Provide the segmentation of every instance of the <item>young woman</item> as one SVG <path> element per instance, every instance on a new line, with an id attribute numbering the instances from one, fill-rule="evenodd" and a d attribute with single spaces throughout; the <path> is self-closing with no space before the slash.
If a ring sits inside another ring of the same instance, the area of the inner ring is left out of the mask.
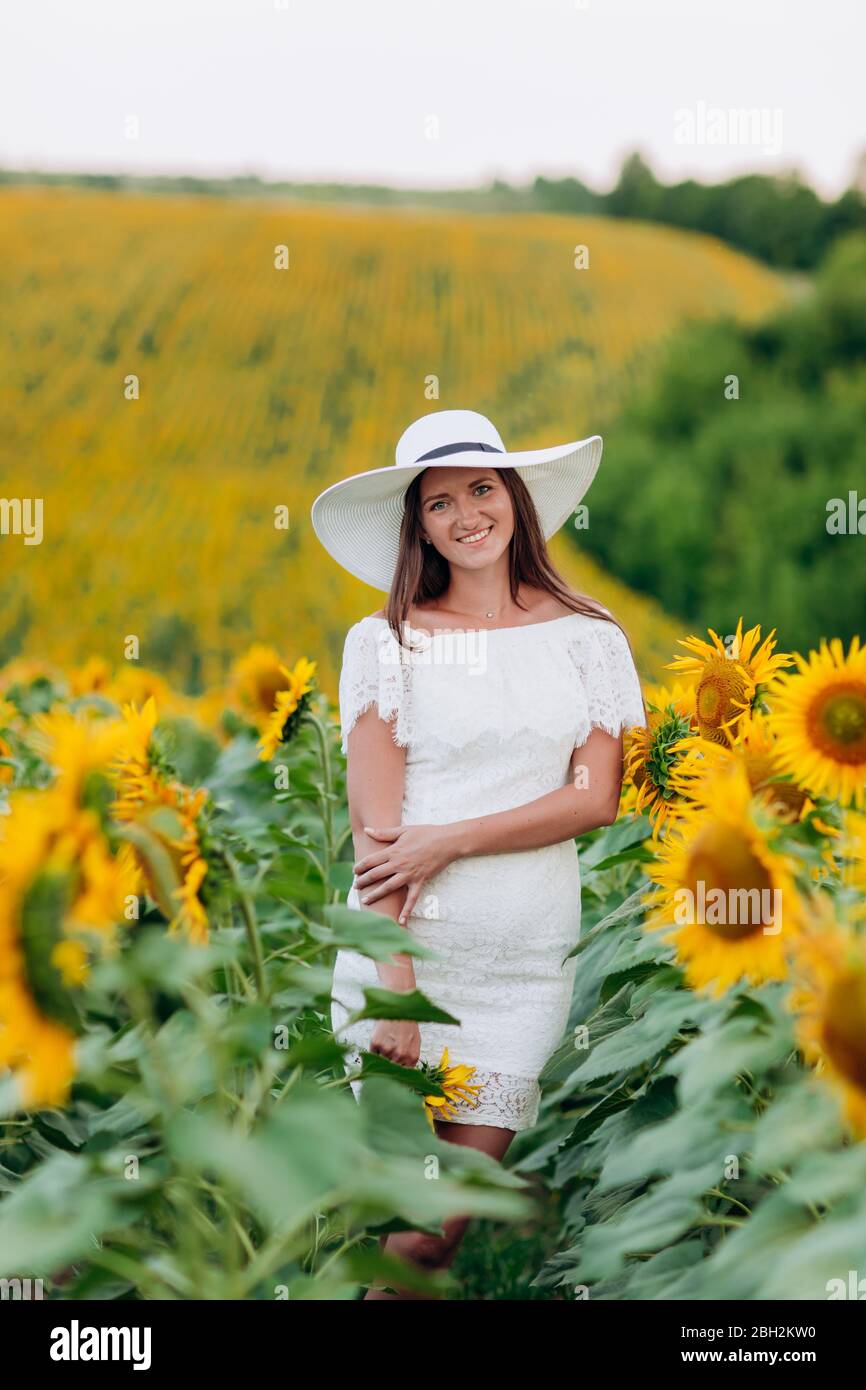
<path id="1" fill-rule="evenodd" d="M 330 554 L 352 573 L 388 594 L 386 605 L 349 628 L 339 686 L 343 747 L 348 757 L 348 796 L 356 859 L 348 904 L 391 916 L 436 953 L 435 960 L 400 954 L 387 963 L 341 949 L 335 965 L 331 1017 L 337 1038 L 350 1044 L 346 1068 L 356 1070 L 366 1049 L 406 1066 L 439 1061 L 446 1046 L 450 1063 L 475 1067 L 476 1102 L 457 1100 L 453 1119 L 436 1123 L 438 1135 L 502 1158 L 515 1132 L 535 1125 L 540 1097 L 538 1077 L 568 1025 L 580 924 L 580 879 L 575 836 L 615 820 L 620 795 L 623 729 L 647 722 L 629 642 L 620 626 L 598 603 L 571 593 L 547 556 L 545 541 L 572 515 L 597 471 L 603 443 L 598 436 L 548 449 L 507 453 L 492 422 L 476 412 L 448 410 L 421 416 L 401 436 L 394 466 L 347 478 L 323 492 L 313 506 L 313 527 Z M 362 1006 L 364 985 L 420 991 L 459 1020 L 459 1025 L 369 1019 L 344 1028 L 348 1013 Z M 413 1231 L 389 1235 L 383 1248 L 428 1268 L 447 1268 L 469 1221 L 462 1217 L 446 1223 L 444 1238 Z M 413 1297 L 371 1288 L 367 1298 Z"/>

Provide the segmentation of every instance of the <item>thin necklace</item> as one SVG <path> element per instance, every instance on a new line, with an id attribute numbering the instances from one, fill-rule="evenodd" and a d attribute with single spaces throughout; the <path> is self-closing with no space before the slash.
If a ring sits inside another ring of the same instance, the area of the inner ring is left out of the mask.
<path id="1" fill-rule="evenodd" d="M 451 610 L 463 616 L 470 616 L 477 619 L 479 615 L 459 610 Z M 487 611 L 484 615 L 486 618 L 491 619 L 497 615 L 492 611 Z"/>

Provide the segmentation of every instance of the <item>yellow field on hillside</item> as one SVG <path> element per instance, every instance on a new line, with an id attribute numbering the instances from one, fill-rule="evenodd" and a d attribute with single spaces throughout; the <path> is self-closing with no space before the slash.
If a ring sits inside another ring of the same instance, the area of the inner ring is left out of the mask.
<path id="1" fill-rule="evenodd" d="M 37 546 L 0 534 L 0 663 L 20 653 L 70 664 L 96 654 L 119 663 L 129 634 L 139 637 L 141 661 L 194 688 L 220 682 L 232 657 L 254 640 L 274 643 L 290 663 L 303 653 L 319 661 L 322 684 L 333 693 L 345 628 L 384 598 L 341 571 L 322 549 L 309 524 L 310 502 L 324 486 L 342 476 L 392 462 L 395 442 L 409 421 L 433 408 L 474 408 L 492 417 L 510 448 L 547 445 L 592 434 L 610 414 L 659 340 L 686 317 L 729 312 L 753 318 L 776 306 L 784 293 L 775 275 L 712 240 L 660 227 L 588 217 L 498 216 L 376 210 L 18 188 L 0 193 L 0 290 L 6 307 L 0 338 L 0 498 L 43 498 L 43 539 Z M 610 603 L 629 629 L 645 675 L 657 673 L 659 652 L 669 654 L 673 631 L 653 605 L 633 597 L 569 550 L 563 533 L 553 551 L 572 583 Z M 274 528 L 275 507 L 289 507 L 289 531 Z M 577 244 L 589 247 L 589 269 L 573 268 Z M 288 269 L 275 269 L 275 247 L 288 247 Z M 125 382 L 135 376 L 140 398 L 126 399 Z M 430 377 L 438 378 L 438 400 L 424 395 Z"/>

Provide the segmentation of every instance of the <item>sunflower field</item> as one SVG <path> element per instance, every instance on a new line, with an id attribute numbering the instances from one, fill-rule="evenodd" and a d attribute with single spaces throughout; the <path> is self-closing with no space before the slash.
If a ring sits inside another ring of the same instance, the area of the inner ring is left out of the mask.
<path id="1" fill-rule="evenodd" d="M 858 1297 L 866 1234 L 866 648 L 833 640 L 802 656 L 740 622 L 734 635 L 681 638 L 668 686 L 646 685 L 650 727 L 628 732 L 621 815 L 613 825 L 580 838 L 584 920 L 569 1031 L 543 1073 L 539 1125 L 515 1138 L 505 1164 L 437 1138 L 432 1117 L 473 1090 L 472 1069 L 457 1055 L 412 1070 L 369 1052 L 350 1068 L 330 1028 L 331 971 L 336 950 L 346 946 L 378 959 L 426 950 L 389 917 L 344 906 L 354 860 L 337 720 L 310 657 L 256 644 L 235 661 L 224 686 L 192 697 L 132 663 L 115 671 L 99 656 L 66 670 L 19 658 L 0 673 L 0 1279 L 39 1280 L 51 1299 L 357 1299 L 372 1282 L 452 1299 L 471 1296 L 471 1265 L 431 1275 L 382 1254 L 377 1236 L 409 1227 L 435 1231 L 459 1212 L 489 1223 L 506 1251 L 544 1213 L 544 1243 L 521 1272 L 517 1296 L 545 1299 L 816 1299 Z M 430 998 L 369 989 L 362 1017 L 443 1018 Z M 359 1104 L 349 1086 L 365 1081 Z"/>
<path id="2" fill-rule="evenodd" d="M 470 405 L 495 419 L 509 448 L 529 447 L 598 433 L 648 367 L 658 344 L 689 320 L 725 315 L 753 323 L 788 300 L 779 276 L 710 237 L 598 217 L 485 216 L 204 198 L 156 197 L 80 189 L 0 187 L 0 379 L 0 665 L 21 656 L 77 666 L 94 654 L 117 663 L 128 635 L 137 636 L 142 664 L 168 675 L 179 689 L 200 693 L 225 681 L 231 662 L 254 641 L 315 647 L 322 689 L 335 689 L 343 636 L 359 612 L 377 609 L 382 598 L 334 564 L 315 536 L 309 522 L 311 501 L 336 478 L 391 463 L 401 429 L 427 411 Z M 576 586 L 618 607 L 641 649 L 666 615 L 629 612 L 582 552 Z M 44 503 L 44 536 L 37 546 L 3 530 L 2 499 L 33 497 Z M 575 247 L 589 247 L 590 270 L 575 269 Z"/>

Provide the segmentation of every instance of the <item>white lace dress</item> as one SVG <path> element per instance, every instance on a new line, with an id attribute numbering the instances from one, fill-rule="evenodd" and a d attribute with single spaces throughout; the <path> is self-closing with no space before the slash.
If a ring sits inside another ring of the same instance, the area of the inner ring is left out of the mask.
<path id="1" fill-rule="evenodd" d="M 343 745 L 358 716 L 374 704 L 385 721 L 396 715 L 392 737 L 407 750 L 401 824 L 444 823 L 506 810 L 536 799 L 569 783 L 571 754 L 597 726 L 613 734 L 645 722 L 638 678 L 622 630 L 605 620 L 574 614 L 513 628 L 428 635 L 412 627 L 411 640 L 422 652 L 403 656 L 385 618 L 364 617 L 347 631 L 339 689 Z M 538 1074 L 563 1037 L 568 1018 L 577 958 L 566 959 L 579 938 L 581 914 L 578 854 L 574 839 L 544 847 L 476 856 L 454 862 L 426 883 L 406 925 L 411 934 L 437 952 L 437 960 L 412 958 L 418 989 L 459 1020 L 459 1024 L 420 1023 L 421 1060 L 438 1063 L 446 1046 L 450 1062 L 475 1066 L 472 1082 L 482 1084 L 477 1103 L 455 1102 L 455 1121 L 524 1130 L 536 1124 L 540 1097 Z M 361 1064 L 361 1048 L 368 1051 L 375 1022 L 367 1019 L 344 1028 L 348 1012 L 363 1007 L 363 986 L 382 986 L 373 960 L 352 950 L 338 951 L 331 994 L 334 1035 L 353 1046 L 344 1059 L 349 1073 Z M 346 905 L 362 906 L 353 885 Z M 357 1099 L 363 1083 L 351 1082 Z"/>

